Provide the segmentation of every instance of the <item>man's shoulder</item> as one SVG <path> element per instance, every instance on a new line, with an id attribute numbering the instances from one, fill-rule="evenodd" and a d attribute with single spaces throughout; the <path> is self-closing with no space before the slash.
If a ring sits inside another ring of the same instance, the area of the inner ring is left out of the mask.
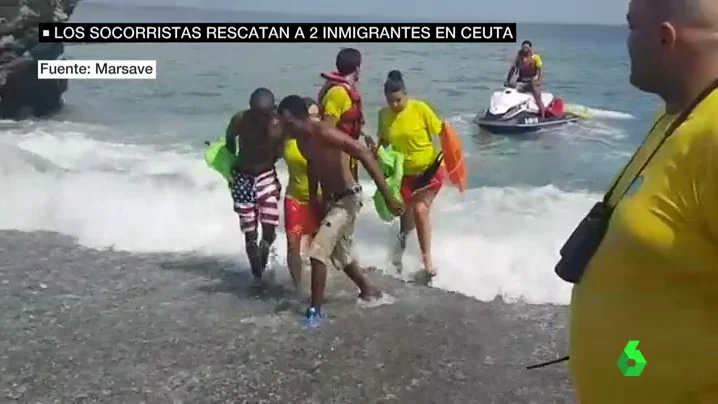
<path id="1" fill-rule="evenodd" d="M 695 117 L 699 124 L 695 130 L 695 134 L 709 144 L 715 145 L 718 140 L 718 120 L 714 118 L 718 113 L 718 91 L 716 91 L 704 100 L 704 104 L 700 106 L 694 111 Z"/>
<path id="2" fill-rule="evenodd" d="M 237 112 L 232 116 L 232 120 L 237 121 L 243 118 L 248 110 L 242 110 Z"/>
<path id="3" fill-rule="evenodd" d="M 348 89 L 344 85 L 340 84 L 336 84 L 329 89 L 324 97 L 323 102 L 328 102 L 330 101 L 335 102 L 339 100 L 343 100 L 344 98 L 349 99 Z"/>
<path id="4" fill-rule="evenodd" d="M 717 160 L 718 158 L 718 120 L 715 119 L 715 115 L 718 114 L 718 105 L 715 106 L 717 107 L 713 110 L 712 115 L 704 117 L 703 122 L 703 127 L 698 136 L 700 139 L 702 146 L 706 147 L 708 152 L 712 154 Z M 718 165 L 718 160 L 716 162 Z"/>
<path id="5" fill-rule="evenodd" d="M 246 115 L 247 110 L 243 110 L 236 113 L 232 116 L 230 120 L 230 124 L 236 128 L 238 126 L 246 121 L 247 113 Z"/>
<path id="6" fill-rule="evenodd" d="M 708 105 L 698 110 L 683 124 L 676 131 L 678 139 L 675 144 L 682 150 L 692 156 L 689 160 L 693 160 L 694 163 L 700 160 L 707 164 L 714 165 L 718 165 L 718 121 L 714 118 L 718 111 L 718 102 L 714 102 L 712 106 Z"/>

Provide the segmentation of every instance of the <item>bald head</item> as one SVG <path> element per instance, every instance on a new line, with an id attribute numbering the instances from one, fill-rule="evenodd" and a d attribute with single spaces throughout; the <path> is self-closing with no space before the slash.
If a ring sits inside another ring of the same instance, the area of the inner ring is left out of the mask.
<path id="1" fill-rule="evenodd" d="M 250 99 L 249 103 L 252 110 L 265 110 L 274 109 L 275 105 L 275 100 L 274 95 L 268 88 L 259 87 L 250 95 Z"/>
<path id="2" fill-rule="evenodd" d="M 627 15 L 630 31 L 628 39 L 628 47 L 631 60 L 631 83 L 641 90 L 660 95 L 667 103 L 684 104 L 686 98 L 689 102 L 696 89 L 700 90 L 718 75 L 718 0 L 630 0 L 629 10 Z"/>
<path id="3" fill-rule="evenodd" d="M 679 26 L 694 28 L 718 28 L 718 3 L 714 0 L 640 0 L 647 4 L 647 9 L 657 17 L 661 21 L 671 22 Z"/>

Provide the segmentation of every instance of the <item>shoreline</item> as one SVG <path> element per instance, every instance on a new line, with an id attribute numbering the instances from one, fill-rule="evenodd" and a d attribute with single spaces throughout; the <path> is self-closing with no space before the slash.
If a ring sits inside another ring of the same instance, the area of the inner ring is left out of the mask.
<path id="1" fill-rule="evenodd" d="M 0 231 L 0 293 L 3 310 L 0 331 L 0 397 L 11 402 L 185 403 L 254 402 L 281 403 L 575 403 L 565 363 L 528 371 L 525 366 L 561 357 L 567 348 L 566 327 L 567 308 L 563 306 L 478 301 L 457 293 L 409 285 L 376 272 L 369 275 L 374 283 L 394 297 L 394 304 L 369 309 L 356 304 L 356 292 L 343 275 L 331 274 L 327 287 L 326 317 L 318 329 L 302 329 L 301 313 L 307 304 L 279 286 L 251 288 L 249 272 L 236 263 L 188 254 L 141 254 L 92 250 L 77 245 L 72 238 L 54 233 Z"/>

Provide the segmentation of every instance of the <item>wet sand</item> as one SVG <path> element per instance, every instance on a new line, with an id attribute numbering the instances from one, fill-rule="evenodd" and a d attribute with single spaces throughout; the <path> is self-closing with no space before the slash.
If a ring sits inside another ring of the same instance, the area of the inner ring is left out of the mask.
<path id="1" fill-rule="evenodd" d="M 328 287 L 327 317 L 318 329 L 303 329 L 300 316 L 306 304 L 276 282 L 263 287 L 252 287 L 248 271 L 239 263 L 217 258 L 172 254 L 136 254 L 90 250 L 77 246 L 71 238 L 51 233 L 0 232 L 0 402 L 35 403 L 295 403 L 409 403 L 466 404 L 575 403 L 565 363 L 530 371 L 524 366 L 562 356 L 566 349 L 566 307 L 505 303 L 499 299 L 486 303 L 436 289 L 408 285 L 374 272 L 371 280 L 394 297 L 394 304 L 372 308 L 357 306 L 355 291 L 343 276 L 333 276 Z"/>

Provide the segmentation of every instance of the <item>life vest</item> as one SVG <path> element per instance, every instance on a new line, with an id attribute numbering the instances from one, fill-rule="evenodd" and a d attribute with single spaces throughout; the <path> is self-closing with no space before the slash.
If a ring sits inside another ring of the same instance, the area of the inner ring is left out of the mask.
<path id="1" fill-rule="evenodd" d="M 517 62 L 519 73 L 519 79 L 532 79 L 538 74 L 538 70 L 535 63 L 533 56 L 534 56 L 534 52 L 529 52 L 526 56 L 518 55 L 517 58 Z"/>
<path id="2" fill-rule="evenodd" d="M 345 89 L 352 102 L 352 107 L 340 117 L 336 125 L 337 129 L 351 136 L 356 140 L 360 137 L 362 128 L 365 122 L 363 112 L 361 96 L 356 87 L 347 81 L 345 77 L 336 72 L 322 73 L 320 76 L 326 80 L 319 92 L 317 100 L 321 103 L 327 92 L 333 87 L 340 86 Z"/>

